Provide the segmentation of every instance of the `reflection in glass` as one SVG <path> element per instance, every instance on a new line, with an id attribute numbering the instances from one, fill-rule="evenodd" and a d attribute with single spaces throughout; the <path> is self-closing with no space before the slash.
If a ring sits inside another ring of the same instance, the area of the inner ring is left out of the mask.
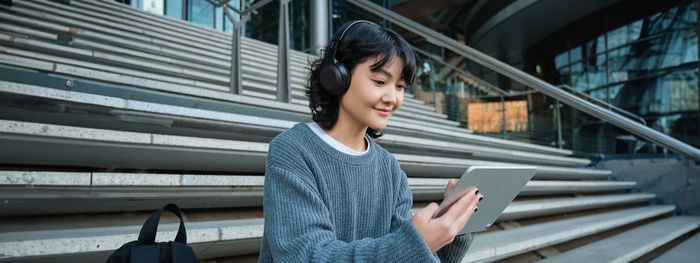
<path id="1" fill-rule="evenodd" d="M 205 0 L 187 0 L 187 17 L 188 21 L 207 27 L 214 28 L 214 7 L 210 3 Z"/>

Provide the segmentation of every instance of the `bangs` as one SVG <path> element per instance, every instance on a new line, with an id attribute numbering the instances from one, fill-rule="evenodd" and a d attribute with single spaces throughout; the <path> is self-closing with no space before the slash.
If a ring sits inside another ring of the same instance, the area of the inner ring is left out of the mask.
<path id="1" fill-rule="evenodd" d="M 369 24 L 358 24 L 346 33 L 341 44 L 341 50 L 345 51 L 337 55 L 340 61 L 345 61 L 353 67 L 357 64 L 361 63 L 372 57 L 379 57 L 378 61 L 371 65 L 371 69 L 376 70 L 381 68 L 393 59 L 398 58 L 402 60 L 403 66 L 400 78 L 405 81 L 407 86 L 414 82 L 416 71 L 416 60 L 415 55 L 411 47 L 406 40 L 393 30 Z"/>
<path id="2" fill-rule="evenodd" d="M 414 81 L 416 69 L 415 55 L 409 44 L 401 37 L 396 33 L 386 28 L 384 34 L 379 34 L 378 38 L 379 46 L 381 47 L 385 47 L 385 50 L 377 55 L 381 57 L 378 61 L 371 65 L 372 70 L 376 70 L 381 68 L 393 59 L 398 58 L 402 60 L 403 64 L 401 75 L 401 79 L 405 81 L 407 86 L 412 84 Z"/>

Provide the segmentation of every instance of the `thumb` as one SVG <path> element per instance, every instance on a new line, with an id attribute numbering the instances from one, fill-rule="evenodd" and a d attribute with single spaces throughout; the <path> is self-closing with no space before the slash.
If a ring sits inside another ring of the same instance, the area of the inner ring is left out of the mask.
<path id="1" fill-rule="evenodd" d="M 418 211 L 414 216 L 418 216 L 418 218 L 422 218 L 426 220 L 430 219 L 435 213 L 436 212 L 438 207 L 439 207 L 436 202 L 432 202 L 429 204 L 424 208 Z"/>

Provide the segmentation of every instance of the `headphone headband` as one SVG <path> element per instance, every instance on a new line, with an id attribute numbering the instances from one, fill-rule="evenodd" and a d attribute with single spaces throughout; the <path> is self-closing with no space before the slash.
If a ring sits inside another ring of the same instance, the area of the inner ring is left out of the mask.
<path id="1" fill-rule="evenodd" d="M 335 59 L 336 53 L 345 35 L 349 30 L 350 29 L 357 24 L 362 23 L 367 23 L 379 26 L 374 23 L 370 21 L 364 20 L 357 20 L 355 21 L 354 21 L 345 28 L 337 38 L 332 39 L 331 43 L 329 45 L 328 52 L 331 52 L 331 54 L 327 54 L 326 59 L 330 61 L 325 62 L 329 62 L 336 63 Z"/>
<path id="2" fill-rule="evenodd" d="M 323 63 L 320 74 L 320 82 L 324 89 L 331 94 L 338 95 L 345 93 L 349 87 L 350 81 L 349 71 L 343 63 L 338 63 L 336 57 L 336 53 L 340 46 L 346 33 L 355 25 L 361 23 L 368 23 L 380 27 L 376 24 L 365 20 L 357 20 L 348 25 L 342 32 L 337 39 L 335 37 L 329 45 L 327 50 L 325 51 Z"/>

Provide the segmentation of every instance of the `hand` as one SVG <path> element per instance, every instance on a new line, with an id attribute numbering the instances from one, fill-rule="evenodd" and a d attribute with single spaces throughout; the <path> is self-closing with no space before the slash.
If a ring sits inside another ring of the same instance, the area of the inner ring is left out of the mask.
<path id="1" fill-rule="evenodd" d="M 411 222 L 428 246 L 432 253 L 434 253 L 444 246 L 452 242 L 454 238 L 464 227 L 471 216 L 476 210 L 478 202 L 484 196 L 480 193 L 478 193 L 478 189 L 474 189 L 463 196 L 450 207 L 448 211 L 438 218 L 432 218 L 438 207 L 437 203 L 433 202 L 416 213 L 411 220 Z M 448 183 L 445 195 L 445 197 L 454 186 Z"/>
<path id="2" fill-rule="evenodd" d="M 459 180 L 457 179 L 450 179 L 447 185 L 446 184 L 446 189 L 444 193 L 443 194 L 443 198 L 447 198 L 448 195 L 451 190 L 455 187 Z"/>

